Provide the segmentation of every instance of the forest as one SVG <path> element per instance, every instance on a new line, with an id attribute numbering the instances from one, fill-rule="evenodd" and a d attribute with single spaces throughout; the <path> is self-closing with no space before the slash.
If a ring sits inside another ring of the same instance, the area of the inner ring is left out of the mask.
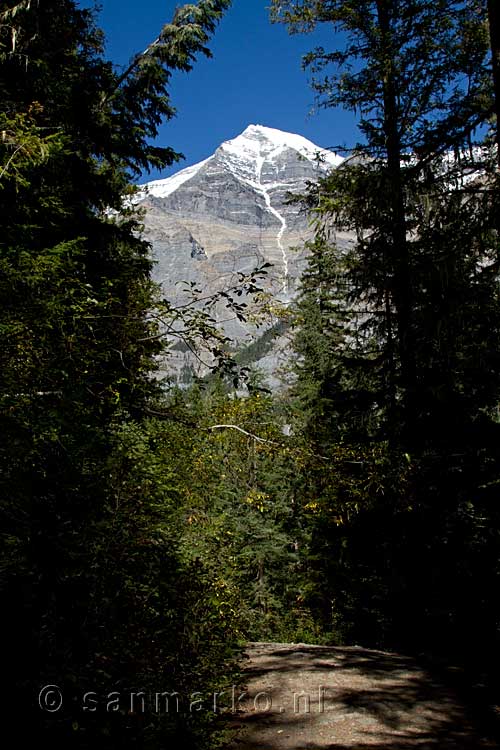
<path id="1" fill-rule="evenodd" d="M 471 681 L 482 679 L 491 702 L 500 702 L 496 683 L 500 660 L 500 21 L 496 0 L 271 0 L 269 23 L 283 24 L 291 34 L 305 34 L 319 27 L 332 30 L 330 48 L 313 47 L 304 60 L 320 109 L 340 107 L 355 113 L 359 131 L 342 166 L 312 183 L 298 201 L 315 229 L 299 294 L 280 325 L 292 333 L 292 387 L 272 394 L 214 327 L 207 307 L 184 313 L 185 337 L 213 351 L 213 373 L 188 387 L 167 387 L 157 375 L 159 355 L 169 357 L 164 325 L 183 314 L 168 304 L 152 281 L 150 254 L 132 198 L 140 175 L 175 164 L 181 158 L 173 146 L 157 145 L 158 127 L 176 114 L 169 88 L 174 71 L 189 72 L 201 56 L 210 56 L 211 39 L 232 0 L 205 0 L 179 6 L 148 47 L 123 71 L 107 58 L 98 12 L 71 0 L 1 0 L 0 5 L 0 435 L 0 581 L 4 630 L 2 708 L 19 747 L 38 742 L 52 748 L 216 748 L 227 742 L 224 727 L 202 698 L 240 681 L 241 652 L 247 641 L 363 646 L 412 654 L 440 663 L 460 663 Z M 130 693 L 199 695 L 196 711 L 134 711 L 119 698 Z M 248 294 L 257 293 L 265 267 L 239 280 Z M 347 253 L 336 245 L 336 232 L 349 230 L 358 238 Z M 244 315 L 237 292 L 227 301 L 236 315 Z M 41 687 L 50 687 L 41 711 Z"/>

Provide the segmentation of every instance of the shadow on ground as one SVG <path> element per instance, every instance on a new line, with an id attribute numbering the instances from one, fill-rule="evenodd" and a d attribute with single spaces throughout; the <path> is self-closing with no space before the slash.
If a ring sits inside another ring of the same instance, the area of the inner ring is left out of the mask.
<path id="1" fill-rule="evenodd" d="M 245 669 L 246 695 L 226 718 L 235 733 L 230 747 L 242 750 L 271 750 L 275 748 L 350 750 L 408 750 L 412 749 L 477 750 L 500 747 L 491 735 L 491 729 L 472 706 L 465 705 L 453 687 L 435 678 L 409 657 L 355 647 L 348 648 L 258 643 L 249 645 L 248 652 L 249 659 Z"/>

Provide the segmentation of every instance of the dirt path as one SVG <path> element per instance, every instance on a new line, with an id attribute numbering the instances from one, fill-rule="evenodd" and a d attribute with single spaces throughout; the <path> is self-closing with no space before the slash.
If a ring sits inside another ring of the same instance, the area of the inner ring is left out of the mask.
<path id="1" fill-rule="evenodd" d="M 245 670 L 246 694 L 235 704 L 240 708 L 231 715 L 230 724 L 236 733 L 230 745 L 231 750 L 286 750 L 291 749 L 370 750 L 481 750 L 500 746 L 484 736 L 478 724 L 450 688 L 440 684 L 411 659 L 394 654 L 354 647 L 328 647 L 293 644 L 254 643 L 249 645 L 247 652 L 249 659 Z"/>

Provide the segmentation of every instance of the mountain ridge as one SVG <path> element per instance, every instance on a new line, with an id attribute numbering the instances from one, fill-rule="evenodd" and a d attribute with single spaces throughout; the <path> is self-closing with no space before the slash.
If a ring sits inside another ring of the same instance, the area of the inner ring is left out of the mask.
<path id="1" fill-rule="evenodd" d="M 223 143 L 206 159 L 162 180 L 156 180 L 141 186 L 138 202 L 145 210 L 145 235 L 152 246 L 154 265 L 153 277 L 160 284 L 164 296 L 175 304 L 183 301 L 179 281 L 195 284 L 210 294 L 220 289 L 239 273 L 249 273 L 264 262 L 272 264 L 263 289 L 270 299 L 286 306 L 293 298 L 306 262 L 305 243 L 313 236 L 307 216 L 297 205 L 288 203 L 289 195 L 303 192 L 307 184 L 343 162 L 341 157 L 314 144 L 301 136 L 260 125 L 249 125 L 241 134 Z M 219 305 L 215 316 L 223 332 L 238 345 L 248 346 L 261 335 L 265 325 L 228 317 L 225 305 Z M 273 379 L 279 364 L 274 352 L 266 357 L 265 374 Z M 189 353 L 183 351 L 181 364 L 169 360 L 177 372 L 188 365 L 197 368 Z M 267 327 L 273 326 L 277 320 L 269 319 Z M 251 305 L 252 300 L 244 298 L 244 302 Z"/>
<path id="2" fill-rule="evenodd" d="M 222 153 L 233 158 L 227 160 L 228 168 L 241 179 L 245 179 L 243 171 L 238 169 L 238 162 L 248 162 L 260 167 L 253 176 L 262 178 L 262 168 L 266 158 L 278 155 L 288 148 L 296 151 L 311 162 L 321 162 L 329 167 L 338 167 L 344 159 L 331 150 L 322 148 L 302 136 L 261 125 L 249 124 L 241 134 L 222 143 L 211 156 L 193 165 L 186 167 L 166 178 L 150 181 L 140 186 L 141 190 L 157 197 L 164 197 L 172 193 L 185 182 L 195 176 L 202 167 L 215 158 L 218 153 Z M 249 179 L 250 184 L 257 182 Z"/>

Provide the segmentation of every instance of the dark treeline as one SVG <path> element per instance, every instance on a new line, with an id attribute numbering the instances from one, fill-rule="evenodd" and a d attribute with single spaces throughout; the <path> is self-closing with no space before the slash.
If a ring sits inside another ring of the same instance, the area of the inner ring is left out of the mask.
<path id="1" fill-rule="evenodd" d="M 295 31 L 306 31 L 324 22 L 345 33 L 345 48 L 312 51 L 306 58 L 321 107 L 341 106 L 358 111 L 362 139 L 345 165 L 310 190 L 307 198 L 317 229 L 299 303 L 300 325 L 295 341 L 299 357 L 296 393 L 300 430 L 326 461 L 311 467 L 315 480 L 306 472 L 304 492 L 320 497 L 311 540 L 312 567 L 323 582 L 317 593 L 325 624 L 337 620 L 345 637 L 425 651 L 439 647 L 476 659 L 478 645 L 497 653 L 500 620 L 496 593 L 499 569 L 498 452 L 499 345 L 498 210 L 498 152 L 493 114 L 497 109 L 491 63 L 498 51 L 491 47 L 485 2 L 378 1 L 374 2 L 275 2 L 275 16 Z M 351 229 L 359 239 L 348 252 L 338 251 L 334 239 L 335 229 Z M 337 451 L 350 451 L 355 463 L 333 468 Z"/>
<path id="2" fill-rule="evenodd" d="M 178 9 L 151 45 L 120 72 L 106 58 L 94 14 L 69 0 L 0 2 L 0 213 L 1 382 L 0 391 L 0 580 L 4 618 L 4 713 L 23 743 L 36 739 L 53 748 L 208 747 L 223 741 L 209 696 L 237 679 L 237 655 L 246 638 L 349 644 L 405 649 L 494 675 L 500 660 L 500 505 L 500 304 L 498 128 L 498 35 L 495 4 L 484 0 L 273 1 L 272 18 L 303 34 L 322 24 L 332 29 L 332 49 L 314 49 L 305 59 L 321 107 L 344 107 L 359 114 L 360 143 L 349 145 L 349 159 L 301 196 L 315 229 L 299 296 L 255 346 L 236 354 L 212 325 L 209 307 L 186 307 L 180 344 L 192 348 L 200 341 L 213 352 L 214 375 L 183 391 L 163 386 L 155 371 L 169 321 L 181 319 L 150 281 L 149 247 L 140 237 L 140 215 L 123 205 L 133 179 L 150 168 L 171 165 L 180 157 L 174 150 L 150 145 L 161 121 L 174 116 L 167 89 L 173 69 L 188 71 L 206 46 L 230 0 L 204 0 Z M 258 373 L 246 373 L 246 392 L 236 373 L 283 331 L 293 340 L 292 386 L 272 396 Z M 155 711 L 154 694 L 179 692 L 182 710 Z M 238 281 L 249 293 L 258 292 L 261 270 Z M 340 229 L 357 238 L 346 251 L 335 244 Z M 147 706 L 131 704 L 131 693 L 143 692 Z M 245 314 L 238 302 L 227 299 L 237 316 Z M 197 694 L 196 710 L 189 710 L 189 696 Z"/>
<path id="3" fill-rule="evenodd" d="M 189 71 L 198 54 L 209 54 L 207 43 L 228 3 L 224 0 L 202 0 L 198 5 L 181 7 L 147 50 L 133 59 L 127 71 L 117 71 L 103 54 L 103 39 L 90 10 L 81 9 L 71 0 L 38 3 L 21 0 L 0 3 L 0 90 L 1 94 L 0 191 L 1 405 L 0 490 L 2 543 L 0 568 L 4 627 L 2 712 L 22 747 L 43 741 L 46 747 L 164 747 L 173 743 L 201 746 L 208 735 L 208 721 L 198 712 L 195 717 L 129 705 L 132 691 L 182 693 L 217 689 L 219 677 L 228 675 L 235 637 L 231 612 L 222 620 L 216 577 L 186 554 L 181 542 L 184 513 L 177 476 L 182 454 L 175 423 L 167 431 L 150 420 L 148 413 L 160 394 L 152 374 L 160 340 L 151 312 L 154 306 L 148 246 L 140 237 L 140 219 L 122 206 L 132 178 L 151 168 L 168 166 L 180 158 L 173 150 L 150 145 L 161 121 L 174 116 L 167 89 L 172 70 Z M 46 695 L 39 691 L 50 683 L 58 688 Z"/>

